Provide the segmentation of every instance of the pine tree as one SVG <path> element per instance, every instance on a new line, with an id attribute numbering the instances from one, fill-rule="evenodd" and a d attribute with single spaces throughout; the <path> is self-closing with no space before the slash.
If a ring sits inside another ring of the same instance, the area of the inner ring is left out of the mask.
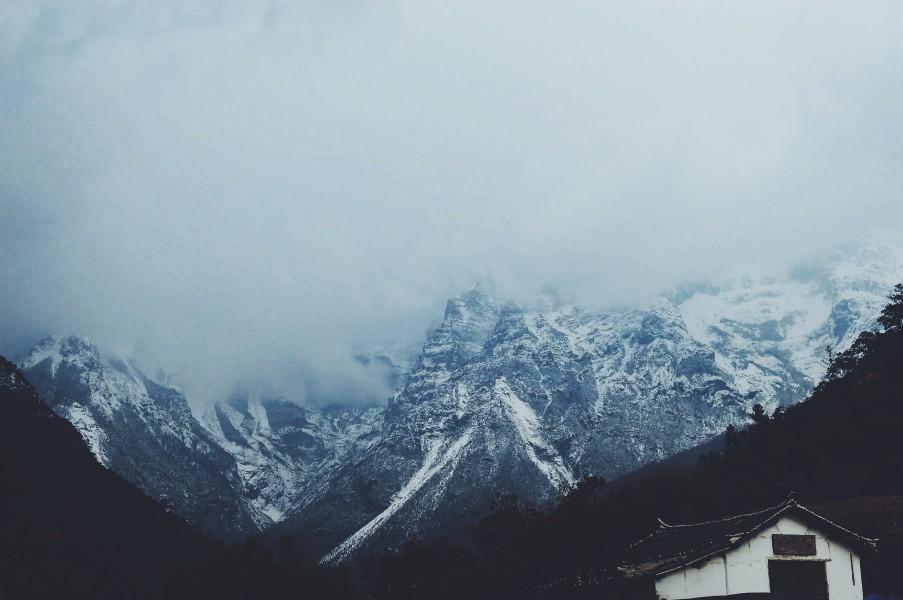
<path id="1" fill-rule="evenodd" d="M 759 426 L 760 427 L 769 424 L 770 418 L 762 405 L 758 403 L 753 406 L 752 412 L 748 416 L 752 421 L 754 427 Z"/>
<path id="2" fill-rule="evenodd" d="M 733 424 L 729 424 L 727 427 L 724 435 L 725 445 L 728 451 L 733 450 L 736 444 L 737 440 L 737 429 Z"/>
<path id="3" fill-rule="evenodd" d="M 890 302 L 882 311 L 881 315 L 878 317 L 878 321 L 886 331 L 896 330 L 903 326 L 903 282 L 895 286 L 894 290 L 888 298 Z"/>

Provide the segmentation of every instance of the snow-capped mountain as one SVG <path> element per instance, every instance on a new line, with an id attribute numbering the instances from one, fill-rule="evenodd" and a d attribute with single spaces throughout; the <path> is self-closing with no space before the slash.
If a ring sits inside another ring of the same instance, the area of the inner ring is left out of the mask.
<path id="1" fill-rule="evenodd" d="M 46 403 L 76 427 L 98 460 L 203 531 L 217 538 L 234 539 L 255 529 L 254 513 L 247 500 L 233 492 L 240 477 L 234 460 L 192 416 L 188 403 L 179 391 L 154 383 L 126 362 L 102 360 L 95 346 L 83 338 L 52 336 L 43 340 L 18 365 Z"/>
<path id="2" fill-rule="evenodd" d="M 47 404 L 76 427 L 100 463 L 120 474 L 206 533 L 222 539 L 237 539 L 270 526 L 310 494 L 306 490 L 319 484 L 321 475 L 333 470 L 346 454 L 372 442 L 380 427 L 381 409 L 333 406 L 320 410 L 305 409 L 279 398 L 237 396 L 209 407 L 199 423 L 180 390 L 153 381 L 127 361 L 102 359 L 93 343 L 77 336 L 51 336 L 43 340 L 18 364 Z"/>
<path id="3" fill-rule="evenodd" d="M 838 255 L 828 267 L 786 280 L 748 278 L 715 286 L 695 286 L 663 298 L 647 309 L 596 314 L 575 307 L 541 303 L 531 308 L 497 302 L 477 287 L 449 302 L 442 325 L 430 336 L 407 382 L 386 408 L 382 439 L 336 471 L 323 496 L 290 515 L 274 530 L 322 541 L 324 552 L 331 535 L 345 538 L 326 552 L 325 562 L 336 562 L 404 540 L 410 534 L 425 536 L 458 528 L 497 491 L 512 492 L 541 506 L 554 498 L 560 487 L 590 473 L 612 478 L 709 440 L 731 424 L 744 424 L 752 405 L 759 402 L 769 410 L 802 400 L 824 372 L 825 347 L 845 348 L 862 329 L 872 326 L 895 282 L 903 279 L 903 260 L 898 249 L 874 245 Z"/>
<path id="4" fill-rule="evenodd" d="M 74 423 L 101 462 L 121 473 L 203 529 L 228 537 L 209 522 L 209 506 L 216 507 L 216 520 L 234 536 L 265 528 L 273 538 L 294 535 L 308 552 L 321 553 L 327 562 L 338 562 L 418 536 L 461 531 L 496 492 L 510 492 L 541 506 L 553 501 L 561 488 L 591 473 L 611 478 L 712 439 L 730 424 L 744 424 L 753 404 L 762 403 L 768 411 L 802 400 L 825 371 L 826 347 L 843 350 L 861 330 L 872 327 L 893 285 L 903 279 L 903 252 L 896 247 L 873 244 L 839 253 L 821 265 L 807 267 L 786 278 L 750 278 L 684 287 L 634 311 L 593 312 L 545 298 L 528 307 L 494 299 L 478 286 L 449 301 L 441 324 L 431 333 L 408 374 L 400 366 L 409 364 L 381 352 L 358 354 L 359 362 L 382 364 L 398 388 L 386 407 L 306 409 L 281 399 L 242 393 L 210 407 L 198 424 L 180 392 L 152 381 L 126 363 L 101 360 L 94 347 L 76 338 L 50 338 L 19 364 L 54 410 Z"/>

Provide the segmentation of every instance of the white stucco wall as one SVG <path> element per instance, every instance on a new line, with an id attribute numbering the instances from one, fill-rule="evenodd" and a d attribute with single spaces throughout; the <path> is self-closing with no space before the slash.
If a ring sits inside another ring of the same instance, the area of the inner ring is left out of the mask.
<path id="1" fill-rule="evenodd" d="M 821 532 L 811 529 L 801 521 L 793 517 L 784 516 L 773 525 L 763 530 L 724 556 L 711 557 L 701 568 L 691 566 L 660 577 L 656 581 L 656 591 L 661 598 L 672 600 L 747 593 L 769 593 L 768 560 L 819 560 L 825 562 L 830 600 L 863 600 L 859 558 L 851 549 L 836 541 L 830 540 Z M 772 551 L 772 534 L 816 535 L 816 555 L 804 557 L 775 556 Z"/>

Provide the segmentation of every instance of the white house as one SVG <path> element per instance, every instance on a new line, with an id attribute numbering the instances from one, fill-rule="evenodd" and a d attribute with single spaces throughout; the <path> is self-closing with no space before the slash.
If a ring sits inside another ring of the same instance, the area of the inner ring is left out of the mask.
<path id="1" fill-rule="evenodd" d="M 783 504 L 761 511 L 703 523 L 684 525 L 669 525 L 661 521 L 658 530 L 628 548 L 629 563 L 619 569 L 629 583 L 627 596 L 652 597 L 652 585 L 658 597 L 669 600 L 729 598 L 733 600 L 767 598 L 803 600 L 862 600 L 863 596 L 860 568 L 860 553 L 874 551 L 876 542 L 847 530 L 788 499 Z"/>

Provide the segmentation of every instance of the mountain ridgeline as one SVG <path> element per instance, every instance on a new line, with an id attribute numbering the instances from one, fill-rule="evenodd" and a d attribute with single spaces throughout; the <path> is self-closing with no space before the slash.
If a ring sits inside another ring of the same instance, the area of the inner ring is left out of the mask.
<path id="1" fill-rule="evenodd" d="M 498 490 L 543 509 L 555 505 L 561 491 L 592 475 L 612 479 L 715 438 L 729 426 L 744 427 L 756 404 L 768 415 L 804 400 L 825 372 L 825 347 L 842 352 L 855 342 L 860 331 L 875 331 L 888 292 L 903 276 L 903 258 L 896 248 L 873 245 L 844 252 L 818 269 L 810 268 L 786 280 L 746 279 L 719 286 L 689 286 L 663 298 L 647 309 L 597 313 L 543 298 L 530 307 L 501 302 L 477 287 L 449 301 L 442 323 L 429 335 L 410 371 L 390 373 L 399 386 L 386 407 L 335 406 L 313 411 L 282 399 L 240 394 L 210 407 L 198 421 L 180 391 L 149 378 L 127 362 L 102 359 L 94 346 L 79 338 L 54 337 L 46 339 L 18 364 L 47 404 L 76 427 L 98 460 L 204 532 L 229 541 L 262 531 L 271 540 L 293 538 L 304 551 L 331 564 L 345 563 L 379 550 L 401 548 L 410 538 L 433 539 L 446 534 L 452 542 L 466 538 L 475 511 L 486 514 Z"/>

